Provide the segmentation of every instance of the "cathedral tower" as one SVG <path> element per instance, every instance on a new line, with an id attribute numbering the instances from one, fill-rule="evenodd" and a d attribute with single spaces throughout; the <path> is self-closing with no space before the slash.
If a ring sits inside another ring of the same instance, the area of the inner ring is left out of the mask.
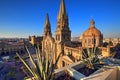
<path id="1" fill-rule="evenodd" d="M 61 2 L 60 7 L 57 19 L 57 27 L 55 37 L 55 41 L 58 42 L 62 42 L 71 41 L 71 32 L 69 28 L 68 17 L 67 13 L 66 12 L 64 0 L 61 0 Z"/>
<path id="2" fill-rule="evenodd" d="M 67 44 L 65 43 L 71 41 L 71 32 L 69 28 L 68 17 L 68 16 L 66 12 L 64 0 L 61 0 L 60 7 L 57 19 L 57 26 L 55 34 L 55 47 L 56 45 L 55 49 L 56 47 L 55 61 L 61 52 L 64 56 L 64 44 Z M 58 64 L 58 68 L 64 67 L 62 65 L 62 64 L 61 60 L 59 60 Z"/>

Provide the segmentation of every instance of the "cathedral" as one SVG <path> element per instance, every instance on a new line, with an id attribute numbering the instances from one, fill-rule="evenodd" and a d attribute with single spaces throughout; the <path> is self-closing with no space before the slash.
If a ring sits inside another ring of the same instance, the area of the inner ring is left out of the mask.
<path id="1" fill-rule="evenodd" d="M 48 49 L 52 49 L 54 46 L 55 50 L 54 48 L 55 53 L 54 60 L 56 61 L 57 58 L 60 53 L 62 53 L 62 55 L 58 63 L 58 68 L 60 68 L 67 65 L 71 64 L 78 61 L 82 58 L 82 51 L 84 48 L 91 47 L 98 47 L 102 45 L 103 37 L 102 33 L 95 27 L 95 21 L 92 19 L 90 22 L 90 26 L 80 37 L 80 41 L 71 41 L 71 31 L 69 25 L 69 20 L 68 15 L 66 11 L 64 0 L 61 0 L 59 12 L 57 18 L 57 25 L 55 33 L 55 37 L 56 38 L 52 37 L 51 27 L 49 17 L 47 13 L 46 16 L 46 20 L 44 26 L 44 31 L 43 35 L 40 40 L 36 39 L 39 37 L 31 37 L 31 43 L 33 44 L 40 43 L 41 45 L 42 52 L 44 52 L 44 50 L 50 48 Z"/>

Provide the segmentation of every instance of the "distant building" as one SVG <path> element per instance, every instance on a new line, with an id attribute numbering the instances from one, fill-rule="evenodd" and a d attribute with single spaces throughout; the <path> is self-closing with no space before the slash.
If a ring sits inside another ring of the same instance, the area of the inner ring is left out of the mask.
<path id="1" fill-rule="evenodd" d="M 104 38 L 103 43 L 103 45 L 105 46 L 101 47 L 102 51 L 102 55 L 105 57 L 111 57 L 120 58 L 120 42 L 119 38 Z"/>
<path id="2" fill-rule="evenodd" d="M 37 44 L 40 44 L 40 48 L 42 48 L 42 45 L 41 47 L 43 38 L 42 36 L 29 36 L 29 41 L 33 46 L 37 46 Z"/>
<path id="3" fill-rule="evenodd" d="M 116 46 L 119 42 L 119 38 L 114 38 L 113 41 L 112 41 L 114 46 Z"/>
<path id="4" fill-rule="evenodd" d="M 103 40 L 104 44 L 105 42 L 109 44 L 112 44 L 112 46 L 116 46 L 119 42 L 120 44 L 120 39 L 118 38 L 104 38 Z"/>
<path id="5" fill-rule="evenodd" d="M 8 40 L 10 39 L 6 39 L 4 42 L 4 40 L 0 42 L 0 55 L 2 55 L 14 53 L 19 52 L 19 53 L 23 53 L 25 50 L 25 44 L 27 44 L 27 42 L 25 42 L 22 40 L 16 40 L 18 39 L 10 41 Z"/>

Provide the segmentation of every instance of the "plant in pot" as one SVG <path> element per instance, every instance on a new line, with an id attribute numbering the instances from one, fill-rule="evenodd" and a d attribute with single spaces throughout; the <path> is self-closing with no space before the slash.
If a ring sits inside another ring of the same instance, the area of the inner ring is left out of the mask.
<path id="1" fill-rule="evenodd" d="M 16 53 L 17 55 L 29 71 L 30 72 L 32 76 L 29 78 L 32 80 L 54 80 L 54 70 L 56 69 L 58 61 L 61 55 L 61 53 L 57 58 L 55 63 L 54 61 L 54 55 L 55 51 L 54 48 L 50 48 L 52 49 L 50 51 L 49 47 L 45 49 L 44 53 L 41 53 L 41 52 L 38 46 L 36 49 L 36 60 L 34 59 L 33 58 L 30 52 L 26 46 L 26 49 L 28 53 L 29 57 L 29 61 L 31 62 L 31 65 L 26 62 L 18 53 Z"/>
<path id="2" fill-rule="evenodd" d="M 84 50 L 83 51 L 83 56 L 82 54 L 83 59 L 81 60 L 85 63 L 85 67 L 79 69 L 78 71 L 86 76 L 88 76 L 103 66 L 105 63 L 102 62 L 102 59 L 99 59 L 98 57 L 100 54 L 100 50 L 98 48 L 94 47 L 95 48 L 88 48 Z"/>

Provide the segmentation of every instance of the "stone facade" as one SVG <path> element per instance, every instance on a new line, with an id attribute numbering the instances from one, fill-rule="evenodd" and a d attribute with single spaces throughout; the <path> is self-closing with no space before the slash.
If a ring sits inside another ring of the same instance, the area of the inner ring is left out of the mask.
<path id="1" fill-rule="evenodd" d="M 51 27 L 49 19 L 48 14 L 46 15 L 46 19 L 44 27 L 44 31 L 42 43 L 42 52 L 43 54 L 47 52 L 45 51 L 49 51 L 49 53 L 52 53 L 53 49 L 54 51 L 55 46 L 55 42 L 53 36 L 52 38 Z"/>
<path id="2" fill-rule="evenodd" d="M 78 61 L 76 60 L 80 59 L 81 55 L 81 43 L 79 42 L 72 42 L 71 39 L 71 31 L 69 27 L 69 21 L 65 6 L 64 0 L 61 0 L 60 8 L 59 11 L 57 19 L 57 27 L 55 33 L 55 38 L 52 37 L 51 28 L 49 18 L 47 13 L 46 18 L 46 20 L 44 26 L 44 31 L 42 43 L 42 50 L 43 54 L 46 50 L 47 47 L 47 51 L 49 49 L 50 51 L 53 50 L 54 47 L 55 56 L 54 57 L 54 61 L 56 61 L 56 60 L 61 53 L 62 55 L 58 63 L 58 68 L 60 68 L 67 65 L 72 64 L 72 63 Z"/>

